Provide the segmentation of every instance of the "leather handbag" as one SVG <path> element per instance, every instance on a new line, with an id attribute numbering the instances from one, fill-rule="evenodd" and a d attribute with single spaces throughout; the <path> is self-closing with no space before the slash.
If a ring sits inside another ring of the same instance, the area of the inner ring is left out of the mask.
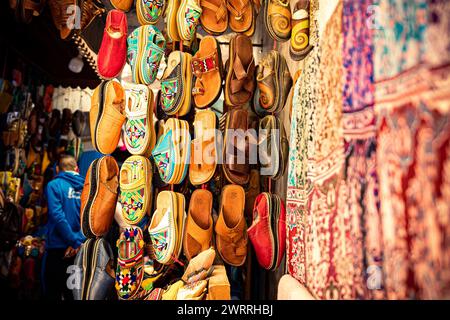
<path id="1" fill-rule="evenodd" d="M 104 157 L 94 160 L 88 170 L 85 182 L 81 196 L 81 209 L 80 216 L 82 233 L 88 238 L 101 237 L 107 233 L 113 221 L 118 195 L 118 188 L 119 184 L 118 180 L 119 170 L 117 163 L 113 157 L 109 156 Z"/>
<path id="2" fill-rule="evenodd" d="M 115 278 L 114 275 L 114 257 L 113 252 L 108 242 L 101 238 L 97 239 L 88 239 L 82 246 L 75 259 L 75 274 L 74 288 L 72 292 L 75 300 L 105 300 L 113 290 Z"/>

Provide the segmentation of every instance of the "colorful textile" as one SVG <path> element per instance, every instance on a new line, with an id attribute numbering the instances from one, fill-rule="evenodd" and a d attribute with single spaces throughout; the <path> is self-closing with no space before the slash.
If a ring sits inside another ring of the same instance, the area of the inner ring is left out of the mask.
<path id="1" fill-rule="evenodd" d="M 367 23 L 371 19 L 373 0 L 345 0 L 343 16 L 344 52 L 343 122 L 342 122 L 345 144 L 345 184 L 344 188 L 346 196 L 345 209 L 351 218 L 352 226 L 350 236 L 352 243 L 354 274 L 354 297 L 360 299 L 385 297 L 382 285 L 383 272 L 382 265 L 383 258 L 381 244 L 381 224 L 379 211 L 378 184 L 376 169 L 376 120 L 373 106 L 374 102 L 373 59 L 373 36 L 371 26 Z"/>
<path id="2" fill-rule="evenodd" d="M 439 35 L 432 33 L 442 30 L 439 21 L 448 21 L 449 11 L 440 11 L 444 6 L 441 1 L 431 1 L 432 11 L 426 9 L 426 1 L 398 1 L 382 1 L 383 6 L 395 21 L 394 26 L 390 20 L 383 21 L 384 33 L 388 34 L 400 31 L 397 38 L 375 37 L 375 63 L 385 62 L 388 56 L 389 61 L 400 66 L 388 72 L 380 65 L 375 64 L 376 76 L 376 106 L 379 129 L 377 143 L 377 165 L 380 189 L 380 210 L 382 223 L 385 287 L 388 299 L 435 299 L 448 298 L 450 294 L 450 254 L 449 250 L 450 210 L 448 203 L 448 172 L 450 140 L 450 81 L 448 65 L 440 65 L 450 61 L 449 49 L 436 44 L 428 49 L 426 39 L 443 39 L 445 32 Z M 429 51 L 436 49 L 440 57 Z"/>

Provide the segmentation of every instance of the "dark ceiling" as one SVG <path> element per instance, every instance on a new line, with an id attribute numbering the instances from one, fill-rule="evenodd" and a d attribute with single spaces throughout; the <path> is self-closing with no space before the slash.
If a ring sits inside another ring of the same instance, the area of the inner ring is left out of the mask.
<path id="1" fill-rule="evenodd" d="M 0 62 L 1 70 L 5 70 L 6 79 L 10 77 L 12 68 L 17 68 L 23 72 L 27 78 L 32 73 L 34 78 L 42 78 L 32 80 L 57 85 L 77 87 L 77 86 L 84 87 L 88 86 L 92 88 L 98 85 L 99 81 L 98 77 L 86 61 L 82 72 L 78 74 L 71 72 L 68 68 L 68 64 L 71 59 L 78 55 L 78 49 L 72 42 L 61 40 L 53 23 L 48 7 L 45 8 L 43 13 L 37 17 L 33 17 L 31 24 L 26 24 L 20 23 L 15 20 L 14 11 L 9 8 L 8 1 L 1 0 L 0 5 Z"/>

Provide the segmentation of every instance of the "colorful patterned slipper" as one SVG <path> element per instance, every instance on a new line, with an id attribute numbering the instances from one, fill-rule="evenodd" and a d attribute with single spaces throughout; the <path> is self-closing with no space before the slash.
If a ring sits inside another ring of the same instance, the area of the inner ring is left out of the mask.
<path id="1" fill-rule="evenodd" d="M 199 22 L 200 17 L 202 13 L 202 9 L 199 5 L 199 0 L 185 0 L 181 2 L 178 12 L 177 17 L 178 32 L 182 41 L 188 42 L 192 41 L 195 36 L 197 26 Z"/>
<path id="2" fill-rule="evenodd" d="M 264 22 L 267 30 L 272 39 L 279 41 L 286 41 L 290 38 L 291 32 L 291 12 L 290 7 L 289 0 L 265 0 L 265 13 Z"/>
<path id="3" fill-rule="evenodd" d="M 171 130 L 169 130 L 161 136 L 157 144 L 152 153 L 152 156 L 158 169 L 159 175 L 162 181 L 166 183 L 172 180 L 175 170 L 175 164 L 179 162 L 179 153 L 175 152 L 175 148 L 173 142 L 172 136 L 176 133 Z"/>
<path id="4" fill-rule="evenodd" d="M 155 80 L 158 72 L 159 66 L 165 50 L 166 42 L 162 34 L 155 26 L 150 25 L 146 25 L 141 27 L 141 40 L 138 42 L 143 45 L 140 49 L 140 53 L 141 61 L 139 70 L 139 74 L 142 84 L 152 84 Z"/>
<path id="5" fill-rule="evenodd" d="M 179 162 L 176 163 L 175 173 L 173 179 L 168 183 L 173 184 L 180 184 L 186 177 L 189 166 L 190 155 L 191 147 L 191 139 L 189 131 L 189 126 L 188 122 L 184 120 L 180 120 L 171 118 L 167 121 L 166 126 L 167 130 L 173 130 L 176 134 L 172 136 L 172 140 L 175 147 L 175 152 L 179 153 Z"/>
<path id="6" fill-rule="evenodd" d="M 195 138 L 191 144 L 191 160 L 189 166 L 189 176 L 190 182 L 194 185 L 199 185 L 207 183 L 213 176 L 216 170 L 217 163 L 216 142 L 216 125 L 217 119 L 215 113 L 210 110 L 201 110 L 195 116 L 194 124 Z"/>
<path id="7" fill-rule="evenodd" d="M 139 37 L 141 28 L 135 28 L 127 38 L 127 61 L 131 68 L 132 72 L 132 81 L 135 83 L 140 83 L 139 77 L 140 63 L 139 54 L 140 50 L 139 45 Z"/>
<path id="8" fill-rule="evenodd" d="M 115 285 L 119 298 L 124 300 L 133 299 L 138 292 L 141 286 L 144 274 L 144 267 L 143 253 L 144 243 L 142 230 L 136 226 L 132 228 L 126 228 L 122 233 L 117 243 L 118 253 L 118 262 L 116 272 L 116 283 Z"/>
<path id="9" fill-rule="evenodd" d="M 166 4 L 166 0 L 136 0 L 136 12 L 138 20 L 141 25 L 156 24 L 162 16 L 163 16 Z"/>
<path id="10" fill-rule="evenodd" d="M 177 51 L 173 51 L 168 58 L 167 67 L 163 75 L 161 82 L 161 87 L 160 102 L 162 110 L 168 115 L 173 115 L 178 114 L 178 116 L 184 116 L 190 111 L 191 99 L 192 77 L 192 71 L 190 67 L 190 62 L 191 58 L 190 54 Z"/>
<path id="11" fill-rule="evenodd" d="M 214 104 L 220 97 L 222 90 L 222 80 L 223 68 L 221 56 L 220 45 L 214 37 L 210 36 L 207 36 L 202 39 L 198 50 L 192 59 L 191 66 L 196 79 L 192 93 L 196 107 L 201 108 L 205 108 Z"/>
<path id="12" fill-rule="evenodd" d="M 168 1 L 166 12 L 166 33 L 168 38 L 168 42 L 174 42 L 179 41 L 181 40 L 180 36 L 178 32 L 177 21 L 177 15 L 179 8 L 180 4 L 180 0 L 165 0 Z"/>
<path id="13" fill-rule="evenodd" d="M 202 13 L 200 18 L 200 22 L 204 30 L 209 34 L 217 36 L 225 32 L 228 26 L 228 19 L 227 0 L 201 0 L 200 4 L 202 8 Z"/>
<path id="14" fill-rule="evenodd" d="M 293 11 L 292 18 L 292 28 L 290 44 L 290 54 L 292 59 L 299 61 L 304 59 L 313 48 L 309 43 L 310 27 L 310 0 L 298 0 L 292 10 Z"/>
<path id="15" fill-rule="evenodd" d="M 152 168 L 149 159 L 142 156 L 132 156 L 127 158 L 120 170 L 120 202 L 122 206 L 122 214 L 126 223 L 130 225 L 138 225 L 144 218 L 148 214 L 151 207 L 152 199 L 152 192 L 151 188 L 152 178 Z"/>
<path id="16" fill-rule="evenodd" d="M 156 210 L 153 215 L 149 230 L 150 237 L 156 261 L 162 264 L 171 264 L 178 258 L 181 239 L 179 236 L 184 228 L 184 196 L 171 191 L 163 191 L 158 194 L 156 208 Z"/>
<path id="17" fill-rule="evenodd" d="M 151 152 L 155 145 L 156 135 L 153 123 L 153 114 L 154 102 L 153 91 L 148 88 L 147 86 L 139 84 L 131 84 L 125 83 L 124 85 L 126 100 L 125 112 L 127 116 L 127 120 L 125 124 L 125 140 L 124 142 L 128 151 L 134 155 L 142 155 L 146 157 L 150 156 Z"/>

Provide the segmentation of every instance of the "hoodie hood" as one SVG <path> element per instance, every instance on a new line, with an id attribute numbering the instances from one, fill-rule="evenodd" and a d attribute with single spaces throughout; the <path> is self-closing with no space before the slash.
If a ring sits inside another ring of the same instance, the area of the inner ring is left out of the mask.
<path id="1" fill-rule="evenodd" d="M 84 183 L 84 178 L 80 175 L 78 173 L 68 172 L 61 172 L 54 178 L 57 179 L 62 179 L 70 183 L 72 187 L 73 187 L 75 191 L 80 191 L 83 189 Z"/>

